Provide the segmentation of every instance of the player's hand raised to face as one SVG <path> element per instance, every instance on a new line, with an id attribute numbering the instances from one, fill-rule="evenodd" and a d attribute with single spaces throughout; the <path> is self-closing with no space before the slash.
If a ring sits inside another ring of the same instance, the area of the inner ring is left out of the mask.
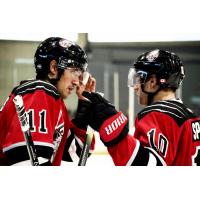
<path id="1" fill-rule="evenodd" d="M 96 88 L 96 80 L 93 76 L 92 78 L 92 75 L 88 73 L 88 78 L 86 77 L 87 80 L 83 79 L 84 80 L 80 80 L 79 86 L 77 86 L 76 91 L 76 93 L 79 99 L 85 100 L 87 99 L 83 96 L 82 95 L 83 91 L 91 92 L 95 92 Z"/>

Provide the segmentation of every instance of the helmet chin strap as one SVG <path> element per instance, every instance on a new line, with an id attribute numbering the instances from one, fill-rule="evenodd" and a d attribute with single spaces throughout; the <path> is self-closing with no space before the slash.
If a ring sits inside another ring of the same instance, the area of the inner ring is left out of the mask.
<path id="1" fill-rule="evenodd" d="M 160 87 L 154 92 L 148 92 L 144 90 L 144 83 L 141 84 L 142 92 L 143 92 L 147 94 L 148 95 L 147 98 L 147 105 L 151 105 L 153 101 L 154 96 L 161 90 L 161 87 Z"/>

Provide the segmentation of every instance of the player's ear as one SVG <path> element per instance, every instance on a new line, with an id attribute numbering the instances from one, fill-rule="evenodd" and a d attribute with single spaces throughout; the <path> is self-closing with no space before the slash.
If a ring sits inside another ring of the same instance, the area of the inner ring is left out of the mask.
<path id="1" fill-rule="evenodd" d="M 57 68 L 57 64 L 56 60 L 52 60 L 50 63 L 49 70 L 50 68 L 49 72 L 50 70 L 49 77 L 50 78 L 56 78 L 57 76 L 58 71 Z"/>
<path id="2" fill-rule="evenodd" d="M 157 84 L 157 79 L 155 75 L 151 75 L 149 78 L 148 82 L 148 86 L 150 90 L 154 89 L 152 90 L 157 89 L 158 85 Z"/>
<path id="3" fill-rule="evenodd" d="M 156 85 L 157 83 L 157 79 L 155 75 L 152 75 L 150 78 L 150 82 L 152 85 Z"/>

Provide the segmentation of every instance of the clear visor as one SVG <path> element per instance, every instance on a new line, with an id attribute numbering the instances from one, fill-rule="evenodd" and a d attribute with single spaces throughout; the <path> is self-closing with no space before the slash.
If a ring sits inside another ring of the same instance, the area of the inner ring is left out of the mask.
<path id="1" fill-rule="evenodd" d="M 141 71 L 137 71 L 133 68 L 131 68 L 129 69 L 128 78 L 128 87 L 132 87 L 136 85 L 137 84 L 139 84 L 144 83 L 147 77 L 147 72 L 143 71 L 139 70 Z"/>
<path id="2" fill-rule="evenodd" d="M 91 74 L 87 71 L 83 71 L 82 69 L 78 68 L 72 68 L 68 67 L 65 69 L 69 70 L 73 77 L 76 78 L 78 77 L 80 82 L 84 85 L 86 85 L 89 79 L 90 75 Z"/>
<path id="3" fill-rule="evenodd" d="M 82 69 L 78 68 L 68 67 L 64 69 L 68 69 L 66 70 L 70 71 L 70 73 L 71 73 L 73 77 L 78 77 L 79 79 L 82 78 L 83 74 L 84 73 Z"/>

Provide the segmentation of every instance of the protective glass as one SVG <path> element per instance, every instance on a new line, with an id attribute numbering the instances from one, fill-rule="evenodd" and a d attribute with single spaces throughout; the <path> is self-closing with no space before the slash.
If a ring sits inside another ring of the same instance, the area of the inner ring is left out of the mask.
<path id="1" fill-rule="evenodd" d="M 137 71 L 133 68 L 131 68 L 129 69 L 128 78 L 128 87 L 134 87 L 134 85 L 144 83 L 147 77 L 147 72 L 143 71 L 139 70 L 141 71 Z"/>

